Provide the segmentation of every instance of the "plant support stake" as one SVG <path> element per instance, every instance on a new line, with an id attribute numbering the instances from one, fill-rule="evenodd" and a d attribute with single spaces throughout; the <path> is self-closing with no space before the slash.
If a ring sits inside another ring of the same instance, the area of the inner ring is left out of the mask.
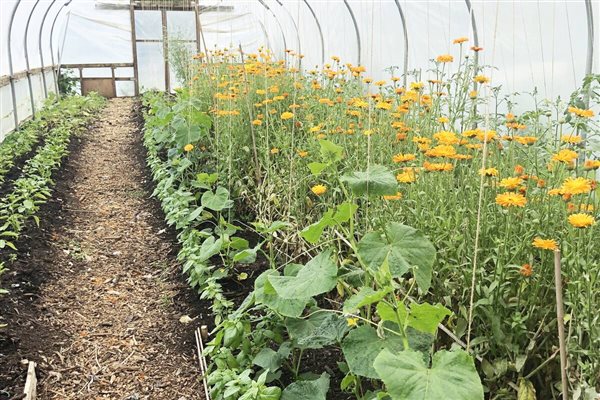
<path id="1" fill-rule="evenodd" d="M 564 314 L 562 292 L 561 263 L 561 253 L 558 248 L 554 253 L 554 267 L 555 281 L 556 301 L 557 307 L 556 311 L 557 315 L 558 335 L 559 339 L 560 359 L 561 371 L 562 393 L 562 400 L 568 400 L 567 360 L 567 355 L 564 328 Z"/>

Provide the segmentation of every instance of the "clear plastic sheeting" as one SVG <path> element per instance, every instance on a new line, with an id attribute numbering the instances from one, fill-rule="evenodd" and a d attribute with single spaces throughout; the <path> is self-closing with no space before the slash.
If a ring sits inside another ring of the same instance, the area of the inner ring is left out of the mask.
<path id="1" fill-rule="evenodd" d="M 429 60 L 441 54 L 451 54 L 458 58 L 458 46 L 451 44 L 454 38 L 468 37 L 467 49 L 475 44 L 475 32 L 483 49 L 479 54 L 479 65 L 498 67 L 490 71 L 495 85 L 501 85 L 504 94 L 536 90 L 542 98 L 567 97 L 582 82 L 588 61 L 589 21 L 586 5 L 592 9 L 596 40 L 592 72 L 597 72 L 600 64 L 600 2 L 592 0 L 519 1 L 475 0 L 470 10 L 466 1 L 364 0 L 210 0 L 198 2 L 199 17 L 196 22 L 195 2 L 188 2 L 188 9 L 173 9 L 174 1 L 163 1 L 166 18 L 166 33 L 162 28 L 163 14 L 156 8 L 136 7 L 135 15 L 138 83 L 140 90 L 176 88 L 182 84 L 171 63 L 165 72 L 164 47 L 193 53 L 222 48 L 241 48 L 245 53 L 255 52 L 261 46 L 268 48 L 279 58 L 286 58 L 286 49 L 303 54 L 302 67 L 306 72 L 331 61 L 331 56 L 339 56 L 344 63 L 365 65 L 368 76 L 378 80 L 402 75 L 405 69 L 409 72 L 408 80 L 431 78 L 427 69 Z M 10 34 L 13 65 L 12 74 L 52 65 L 134 63 L 129 0 L 20 0 Z M 26 75 L 14 82 L 19 122 L 32 115 L 30 91 L 34 98 L 33 105 L 41 104 L 47 92 L 56 91 L 52 72 L 46 74 L 46 92 L 40 79 L 31 76 L 31 90 Z M 0 76 L 10 76 L 8 46 L 10 20 L 16 0 L 2 0 L 1 28 Z M 13 105 L 8 80 L 4 79 L 0 92 L 2 103 L 2 135 L 14 128 Z M 132 68 L 116 68 L 116 94 L 120 96 L 135 95 Z M 532 101 L 527 95 L 512 99 L 525 107 Z M 97 77 L 110 77 L 111 68 L 95 71 Z M 84 70 L 83 77 L 91 77 L 92 71 Z"/>

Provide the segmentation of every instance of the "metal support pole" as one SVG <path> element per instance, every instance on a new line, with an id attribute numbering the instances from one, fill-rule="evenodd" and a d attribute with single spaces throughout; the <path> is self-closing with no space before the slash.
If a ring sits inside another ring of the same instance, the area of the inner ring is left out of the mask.
<path id="1" fill-rule="evenodd" d="M 12 28 L 14 20 L 14 17 L 21 0 L 18 0 L 15 4 L 11 13 L 11 16 L 9 24 L 7 42 L 8 57 L 9 71 L 9 77 L 11 89 L 11 94 L 13 106 L 13 113 L 15 128 L 15 130 L 19 130 L 19 121 L 17 107 L 15 86 L 14 75 L 14 70 L 12 56 L 12 48 L 11 44 L 12 32 Z"/>
<path id="2" fill-rule="evenodd" d="M 61 6 L 54 18 L 51 28 L 50 39 L 50 46 L 51 60 L 53 67 L 54 80 L 55 86 L 55 90 L 58 98 L 60 98 L 60 92 L 58 84 L 58 78 L 59 76 L 54 57 L 53 42 L 54 42 L 53 37 L 55 25 L 58 17 L 64 8 L 70 4 L 72 0 L 69 0 Z"/>
<path id="3" fill-rule="evenodd" d="M 130 12 L 131 39 L 132 53 L 133 68 L 134 76 L 134 92 L 135 96 L 139 96 L 140 93 L 139 88 L 138 58 L 137 53 L 137 39 L 136 32 L 135 11 L 134 7 L 133 0 L 130 0 L 129 10 Z"/>
<path id="4" fill-rule="evenodd" d="M 33 90 L 32 86 L 30 66 L 28 48 L 28 32 L 31 19 L 34 12 L 40 0 L 36 0 L 30 12 L 26 23 L 24 35 L 23 39 L 23 43 L 25 56 L 26 70 L 26 74 L 28 82 L 32 112 L 32 117 L 34 120 L 36 115 L 35 104 L 35 100 L 33 94 Z"/>
<path id="5" fill-rule="evenodd" d="M 42 44 L 42 35 L 45 21 L 50 10 L 53 6 L 56 1 L 57 0 L 53 0 L 47 8 L 43 16 L 40 26 L 38 38 L 39 51 L 40 61 L 42 69 L 42 79 L 44 91 L 45 98 L 48 98 L 48 93 L 46 77 L 45 78 L 44 64 Z M 51 67 L 54 68 L 54 66 Z"/>
<path id="6" fill-rule="evenodd" d="M 311 6 L 308 1 L 309 0 L 303 0 L 306 5 L 311 13 L 314 19 L 317 26 L 320 37 L 321 45 L 321 63 L 324 64 L 325 62 L 325 47 L 324 38 L 320 22 L 316 14 Z"/>
<path id="7" fill-rule="evenodd" d="M 473 39 L 475 47 L 479 47 L 479 42 L 477 26 L 475 17 L 471 2 L 470 0 L 465 0 L 466 5 L 470 16 L 473 33 Z M 478 67 L 478 51 L 475 51 L 473 63 L 474 67 L 474 75 L 478 74 L 477 73 Z M 472 109 L 473 119 L 477 114 L 477 102 L 474 100 Z M 473 81 L 473 90 L 476 92 L 478 88 L 478 83 Z M 476 120 L 473 124 L 473 129 L 477 128 L 477 123 Z M 461 60 L 458 61 L 461 62 Z"/>
<path id="8" fill-rule="evenodd" d="M 285 34 L 281 24 L 280 23 L 276 15 L 275 14 L 266 3 L 262 0 L 258 0 L 261 5 L 268 11 L 269 11 L 275 20 L 278 26 L 282 36 L 284 47 L 284 55 L 284 59 L 287 59 L 287 54 L 285 50 L 287 50 L 287 43 Z"/>
<path id="9" fill-rule="evenodd" d="M 358 55 L 357 59 L 358 63 L 357 65 L 361 65 L 361 52 L 362 54 L 361 38 L 359 29 L 355 15 L 350 5 L 347 0 L 344 0 L 344 3 L 351 17 L 355 30 L 357 42 L 358 50 Z"/>
<path id="10" fill-rule="evenodd" d="M 407 28 L 405 16 L 403 12 L 402 8 L 398 0 L 394 0 L 399 13 L 401 20 L 403 29 L 404 39 L 404 48 L 403 71 L 403 87 L 406 88 L 407 86 L 408 60 L 408 56 L 409 46 Z"/>
<path id="11" fill-rule="evenodd" d="M 201 54 L 201 41 L 200 30 L 199 15 L 199 11 L 198 0 L 194 2 L 195 27 L 196 41 L 196 50 L 197 54 Z"/>
<path id="12" fill-rule="evenodd" d="M 302 54 L 302 45 L 300 42 L 300 33 L 298 30 L 298 25 L 296 25 L 296 21 L 292 15 L 288 10 L 288 9 L 284 7 L 282 2 L 280 1 L 282 0 L 275 0 L 283 9 L 290 18 L 292 21 L 293 26 L 294 24 L 294 28 L 296 31 L 296 42 L 298 46 L 298 53 Z"/>

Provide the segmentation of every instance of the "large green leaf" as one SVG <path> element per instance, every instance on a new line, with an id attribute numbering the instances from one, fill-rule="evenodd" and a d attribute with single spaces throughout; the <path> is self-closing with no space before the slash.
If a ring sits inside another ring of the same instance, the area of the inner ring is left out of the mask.
<path id="1" fill-rule="evenodd" d="M 344 313 L 352 313 L 358 310 L 362 307 L 378 302 L 383 299 L 386 295 L 391 289 L 382 290 L 376 291 L 369 287 L 362 287 L 357 294 L 355 294 L 346 300 L 344 303 L 343 309 Z"/>
<path id="2" fill-rule="evenodd" d="M 216 240 L 214 236 L 210 236 L 205 239 L 200 248 L 199 256 L 198 262 L 202 262 L 208 260 L 213 256 L 219 253 L 222 247 L 222 240 L 217 238 Z"/>
<path id="3" fill-rule="evenodd" d="M 263 304 L 282 315 L 290 317 L 299 317 L 302 313 L 310 300 L 310 298 L 293 299 L 283 299 L 277 294 L 268 280 L 269 276 L 278 276 L 279 272 L 275 270 L 267 270 L 260 275 L 255 281 L 255 299 L 258 304 Z"/>
<path id="4" fill-rule="evenodd" d="M 281 400 L 326 400 L 326 396 L 329 389 L 329 376 L 327 373 L 323 373 L 318 379 L 310 381 L 296 381 L 285 388 L 282 394 Z"/>
<path id="5" fill-rule="evenodd" d="M 386 167 L 379 165 L 373 165 L 366 171 L 355 171 L 350 175 L 341 177 L 342 182 L 347 182 L 354 194 L 360 196 L 367 194 L 372 196 L 395 195 L 398 189 L 398 183 L 393 173 Z"/>
<path id="6" fill-rule="evenodd" d="M 201 138 L 205 128 L 198 125 L 179 124 L 176 128 L 175 135 L 175 140 L 178 147 L 181 148 L 188 144 L 193 144 L 197 142 Z"/>
<path id="7" fill-rule="evenodd" d="M 437 400 L 441 399 L 464 400 L 480 400 L 484 398 L 483 388 L 472 359 L 467 353 L 461 350 L 451 352 L 447 351 L 439 351 L 433 355 L 431 369 L 424 362 L 422 353 L 409 350 L 396 353 L 385 348 L 375 359 L 374 366 L 381 379 L 386 385 L 388 393 L 394 400 Z"/>
<path id="8" fill-rule="evenodd" d="M 233 201 L 229 199 L 229 194 L 228 190 L 222 187 L 217 187 L 216 192 L 207 191 L 202 195 L 201 199 L 201 203 L 203 207 L 210 209 L 214 211 L 220 211 L 224 209 L 229 208 L 233 205 Z"/>
<path id="9" fill-rule="evenodd" d="M 320 143 L 322 159 L 327 162 L 333 162 L 340 161 L 343 157 L 343 147 L 335 144 L 327 140 L 320 140 L 319 143 Z"/>
<path id="10" fill-rule="evenodd" d="M 342 343 L 342 350 L 351 372 L 358 375 L 375 379 L 380 378 L 373 366 L 375 359 L 383 349 L 388 349 L 394 352 L 399 352 L 404 350 L 404 345 L 401 337 L 393 334 L 388 335 L 384 338 L 379 337 L 376 330 L 370 326 L 364 325 L 350 331 Z"/>
<path id="11" fill-rule="evenodd" d="M 286 321 L 286 327 L 290 336 L 295 342 L 297 346 L 302 349 L 318 349 L 328 345 L 340 342 L 349 328 L 345 319 L 337 314 L 323 311 L 325 312 L 318 312 L 305 319 L 288 318 Z"/>
<path id="12" fill-rule="evenodd" d="M 373 232 L 366 234 L 358 244 L 358 253 L 371 269 L 377 271 L 387 259 L 391 275 L 399 278 L 411 270 L 420 288 L 425 292 L 429 289 L 431 282 L 432 269 L 436 254 L 436 250 L 432 243 L 419 231 L 411 227 L 395 222 L 386 225 L 384 234 Z"/>
<path id="13" fill-rule="evenodd" d="M 278 295 L 284 299 L 304 299 L 328 292 L 334 288 L 337 282 L 337 265 L 333 260 L 331 251 L 327 250 L 314 258 L 298 271 L 297 276 L 269 276 L 268 279 Z"/>
<path id="14" fill-rule="evenodd" d="M 439 303 L 435 305 L 432 305 L 428 303 L 423 303 L 421 304 L 415 304 L 411 305 L 408 321 L 409 326 L 420 331 L 434 334 L 437 330 L 438 324 L 441 323 L 446 316 L 451 315 L 451 311 Z"/>
<path id="15" fill-rule="evenodd" d="M 348 202 L 345 202 L 338 205 L 335 210 L 331 208 L 324 214 L 320 220 L 303 229 L 301 236 L 307 241 L 312 244 L 316 244 L 320 239 L 325 228 L 348 222 L 352 217 L 358 208 L 356 204 Z"/>

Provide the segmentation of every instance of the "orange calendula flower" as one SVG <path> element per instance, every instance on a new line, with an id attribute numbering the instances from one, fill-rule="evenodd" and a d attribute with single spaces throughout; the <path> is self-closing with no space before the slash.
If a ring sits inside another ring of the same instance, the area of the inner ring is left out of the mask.
<path id="1" fill-rule="evenodd" d="M 426 156 L 431 157 L 443 157 L 450 158 L 456 155 L 457 153 L 456 149 L 453 146 L 449 145 L 438 145 L 431 149 L 428 149 L 425 153 Z"/>
<path id="2" fill-rule="evenodd" d="M 514 173 L 518 175 L 520 175 L 524 173 L 524 167 L 520 165 L 516 165 L 514 168 Z"/>
<path id="3" fill-rule="evenodd" d="M 408 154 L 410 153 L 404 154 L 400 153 L 393 156 L 393 162 L 395 163 L 399 163 L 411 161 L 416 159 L 416 155 L 414 154 Z"/>
<path id="4" fill-rule="evenodd" d="M 409 183 L 407 184 L 414 183 L 416 180 L 416 175 L 414 171 L 415 170 L 406 170 L 406 171 L 399 173 L 396 177 L 397 181 L 401 183 Z"/>
<path id="5" fill-rule="evenodd" d="M 292 118 L 294 117 L 294 113 L 290 112 L 283 112 L 281 115 L 281 119 L 283 120 L 287 120 Z"/>
<path id="6" fill-rule="evenodd" d="M 500 186 L 509 190 L 513 190 L 517 188 L 522 184 L 523 180 L 519 177 L 508 177 L 510 178 L 505 178 L 500 181 L 499 186 Z"/>
<path id="7" fill-rule="evenodd" d="M 252 125 L 259 126 L 262 124 L 262 120 L 258 119 L 256 119 L 252 121 Z"/>
<path id="8" fill-rule="evenodd" d="M 569 164 L 573 162 L 577 157 L 578 156 L 577 152 L 574 151 L 569 149 L 565 149 L 561 150 L 552 156 L 552 160 L 555 161 Z"/>
<path id="9" fill-rule="evenodd" d="M 587 170 L 595 170 L 600 168 L 600 160 L 586 160 L 584 163 L 584 169 Z"/>
<path id="10" fill-rule="evenodd" d="M 591 226 L 595 224 L 595 220 L 593 216 L 583 213 L 575 213 L 577 214 L 572 214 L 568 217 L 568 221 L 573 227 L 580 228 L 586 228 Z"/>
<path id="11" fill-rule="evenodd" d="M 326 193 L 327 191 L 327 186 L 320 184 L 316 185 L 311 188 L 312 193 L 318 196 L 320 196 Z"/>
<path id="12" fill-rule="evenodd" d="M 432 136 L 441 144 L 448 145 L 452 145 L 459 144 L 460 140 L 458 136 L 453 132 L 447 131 L 441 131 L 436 133 Z"/>
<path id="13" fill-rule="evenodd" d="M 194 149 L 194 145 L 192 144 L 186 144 L 184 147 L 184 151 L 186 152 L 190 152 Z"/>
<path id="14" fill-rule="evenodd" d="M 561 142 L 571 144 L 577 144 L 581 143 L 582 139 L 580 136 L 574 135 L 562 135 L 561 138 Z"/>
<path id="15" fill-rule="evenodd" d="M 278 154 L 280 150 L 277 148 L 272 148 L 270 151 L 270 153 L 274 155 L 274 154 Z"/>
<path id="16" fill-rule="evenodd" d="M 494 176 L 498 176 L 499 173 L 497 169 L 495 168 L 487 168 L 485 169 L 481 169 L 479 170 L 479 174 L 485 176 L 490 177 Z"/>
<path id="17" fill-rule="evenodd" d="M 533 271 L 532 266 L 529 264 L 526 264 L 522 265 L 519 271 L 520 274 L 525 277 L 529 277 L 532 275 Z"/>
<path id="18" fill-rule="evenodd" d="M 564 184 L 560 187 L 562 194 L 567 194 L 571 195 L 582 194 L 588 193 L 592 191 L 592 185 L 593 181 L 590 179 L 582 177 L 568 177 L 563 183 Z"/>
<path id="19" fill-rule="evenodd" d="M 308 156 L 309 153 L 307 151 L 299 150 L 298 149 L 297 153 L 301 158 L 305 158 L 304 157 Z"/>
<path id="20" fill-rule="evenodd" d="M 434 163 L 424 162 L 423 166 L 426 171 L 434 172 L 451 171 L 453 168 L 453 164 L 449 163 Z"/>
<path id="21" fill-rule="evenodd" d="M 531 145 L 535 143 L 538 139 L 538 138 L 531 136 L 516 136 L 515 138 L 514 136 L 514 141 L 523 145 Z"/>
<path id="22" fill-rule="evenodd" d="M 436 61 L 442 63 L 446 63 L 453 62 L 454 58 L 452 55 L 446 54 L 441 55 L 437 56 Z"/>
<path id="23" fill-rule="evenodd" d="M 521 194 L 512 192 L 505 192 L 496 196 L 495 203 L 503 207 L 524 207 L 527 202 L 526 198 Z"/>
<path id="24" fill-rule="evenodd" d="M 453 40 L 453 44 L 460 44 L 468 41 L 469 39 L 466 37 L 460 37 Z"/>
<path id="25" fill-rule="evenodd" d="M 581 109 L 573 106 L 569 106 L 568 108 L 568 112 L 569 112 L 583 118 L 591 118 L 595 115 L 593 110 L 589 109 Z"/>
<path id="26" fill-rule="evenodd" d="M 532 242 L 532 246 L 539 249 L 548 250 L 557 250 L 558 248 L 558 243 L 553 239 L 543 239 L 539 237 L 535 237 L 533 241 Z"/>
<path id="27" fill-rule="evenodd" d="M 398 192 L 394 195 L 387 195 L 383 196 L 383 199 L 388 201 L 392 201 L 399 200 L 402 198 L 402 193 L 400 192 Z"/>

